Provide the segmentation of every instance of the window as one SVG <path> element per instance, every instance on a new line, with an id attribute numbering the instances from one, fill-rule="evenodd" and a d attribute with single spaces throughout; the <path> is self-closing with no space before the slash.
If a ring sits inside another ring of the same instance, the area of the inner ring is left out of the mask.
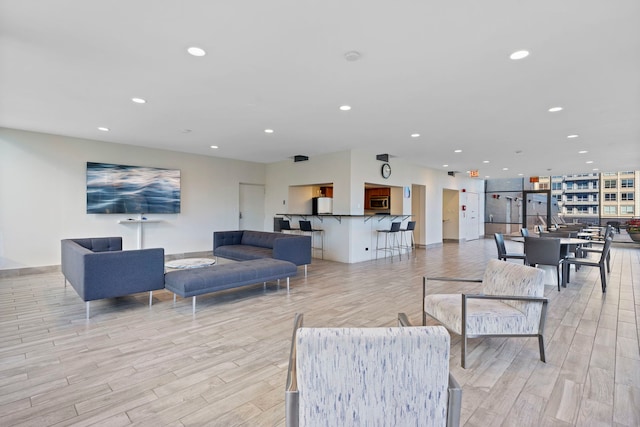
<path id="1" fill-rule="evenodd" d="M 620 180 L 621 184 L 621 188 L 633 188 L 634 186 L 634 179 L 622 179 Z"/>
<path id="2" fill-rule="evenodd" d="M 566 189 L 568 190 L 572 190 L 573 188 L 573 183 L 571 182 L 567 182 L 566 185 Z"/>
<path id="3" fill-rule="evenodd" d="M 562 183 L 560 182 L 554 182 L 553 181 L 551 190 L 562 190 Z"/>
<path id="4" fill-rule="evenodd" d="M 603 206 L 603 213 L 606 215 L 613 215 L 617 214 L 617 206 Z"/>
<path id="5" fill-rule="evenodd" d="M 633 205 L 630 205 L 626 206 L 620 206 L 620 214 L 634 214 L 634 207 Z"/>
<path id="6" fill-rule="evenodd" d="M 588 214 L 589 212 L 588 207 L 584 206 L 579 206 L 575 208 L 578 214 Z"/>
<path id="7" fill-rule="evenodd" d="M 605 180 L 604 181 L 604 188 L 613 189 L 617 188 L 617 180 L 613 179 L 607 179 Z"/>
<path id="8" fill-rule="evenodd" d="M 549 188 L 549 184 L 547 183 L 539 183 L 539 189 L 544 190 L 550 189 Z"/>
<path id="9" fill-rule="evenodd" d="M 604 196 L 604 201 L 616 201 L 617 199 L 617 194 L 615 193 L 605 193 Z"/>
<path id="10" fill-rule="evenodd" d="M 584 194 L 581 194 L 577 195 L 577 201 L 580 202 L 588 202 L 589 200 L 589 196 Z"/>
<path id="11" fill-rule="evenodd" d="M 634 199 L 634 193 L 621 193 L 621 200 L 624 201 L 633 201 Z"/>
<path id="12" fill-rule="evenodd" d="M 581 190 L 585 190 L 589 189 L 589 183 L 585 181 L 581 181 L 577 183 L 577 189 Z"/>

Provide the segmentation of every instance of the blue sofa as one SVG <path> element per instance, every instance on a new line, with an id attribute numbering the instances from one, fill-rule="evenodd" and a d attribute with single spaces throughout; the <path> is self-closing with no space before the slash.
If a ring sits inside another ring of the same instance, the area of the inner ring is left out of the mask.
<path id="1" fill-rule="evenodd" d="M 65 287 L 68 280 L 86 304 L 86 317 L 89 318 L 90 308 L 90 301 L 107 298 L 111 298 L 150 291 L 150 305 L 152 300 L 152 291 L 164 289 L 164 249 L 160 248 L 122 251 L 122 237 L 65 239 L 61 241 L 61 267 L 65 280 Z"/>
<path id="2" fill-rule="evenodd" d="M 306 275 L 306 266 L 311 263 L 311 236 L 286 234 L 282 233 L 244 230 L 239 231 L 218 231 L 213 233 L 213 254 L 220 257 L 240 261 L 264 258 L 272 258 L 291 262 L 298 266 L 304 265 Z"/>

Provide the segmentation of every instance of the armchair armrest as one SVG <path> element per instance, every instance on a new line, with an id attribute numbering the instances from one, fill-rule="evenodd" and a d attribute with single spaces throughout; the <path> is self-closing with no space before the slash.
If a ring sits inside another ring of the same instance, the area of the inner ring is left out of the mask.
<path id="1" fill-rule="evenodd" d="M 299 395 L 297 386 L 296 371 L 296 342 L 297 332 L 303 323 L 303 314 L 297 313 L 294 319 L 294 327 L 292 335 L 286 386 L 285 389 L 285 409 L 286 427 L 297 427 L 299 424 Z"/>

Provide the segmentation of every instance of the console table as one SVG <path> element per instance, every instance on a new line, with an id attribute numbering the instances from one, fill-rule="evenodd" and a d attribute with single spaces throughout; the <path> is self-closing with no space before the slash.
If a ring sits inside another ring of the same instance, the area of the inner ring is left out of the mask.
<path id="1" fill-rule="evenodd" d="M 118 220 L 118 224 L 137 224 L 138 229 L 137 232 L 137 249 L 143 249 L 143 223 L 154 223 L 161 222 L 161 220 L 147 219 L 143 219 L 141 214 L 141 217 L 137 219 L 132 218 L 123 220 Z"/>

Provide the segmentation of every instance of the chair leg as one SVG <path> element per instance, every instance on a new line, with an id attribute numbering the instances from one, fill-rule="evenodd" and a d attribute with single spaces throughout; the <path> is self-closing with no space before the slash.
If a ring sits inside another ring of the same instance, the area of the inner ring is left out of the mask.
<path id="1" fill-rule="evenodd" d="M 539 346 L 540 356 L 540 360 L 545 363 L 546 363 L 546 360 L 544 346 L 544 342 L 543 335 L 541 334 L 538 335 Z"/>
<path id="2" fill-rule="evenodd" d="M 601 265 L 600 270 L 601 282 L 602 292 L 605 293 L 606 291 L 606 274 L 605 270 L 604 265 Z"/>
<path id="3" fill-rule="evenodd" d="M 610 263 L 610 252 L 608 253 L 607 254 L 606 260 L 607 264 L 607 272 L 609 273 L 611 272 Z"/>
<path id="4" fill-rule="evenodd" d="M 559 265 L 556 266 L 557 273 L 557 277 L 558 293 L 560 290 L 561 283 L 560 274 L 560 269 Z"/>
<path id="5" fill-rule="evenodd" d="M 467 338 L 465 333 L 461 337 L 461 367 L 466 370 L 466 354 Z"/>

